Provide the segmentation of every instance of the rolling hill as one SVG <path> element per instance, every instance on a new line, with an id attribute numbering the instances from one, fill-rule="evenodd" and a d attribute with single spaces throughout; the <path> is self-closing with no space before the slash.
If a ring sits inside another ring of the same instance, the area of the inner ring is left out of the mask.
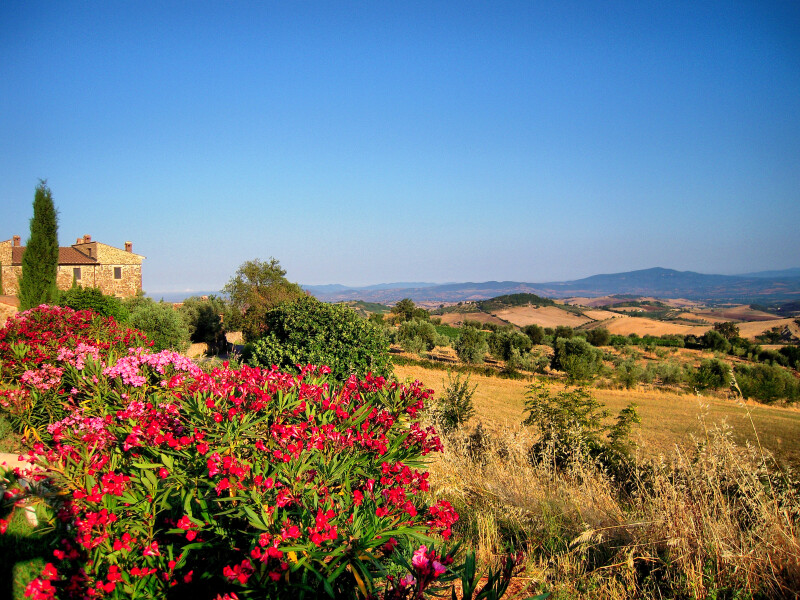
<path id="1" fill-rule="evenodd" d="M 439 284 L 384 284 L 366 287 L 348 288 L 341 286 L 304 286 L 308 292 L 324 301 L 362 300 L 372 302 L 391 303 L 407 297 L 417 302 L 454 302 L 482 300 L 507 294 L 530 293 L 552 298 L 564 298 L 576 296 L 591 297 L 626 294 L 667 298 L 679 298 L 707 302 L 767 303 L 800 300 L 800 277 L 798 269 L 753 273 L 745 275 L 717 275 L 675 270 L 657 267 L 649 269 L 612 274 L 600 274 L 577 280 L 561 282 L 531 283 L 508 281 L 475 282 Z"/>

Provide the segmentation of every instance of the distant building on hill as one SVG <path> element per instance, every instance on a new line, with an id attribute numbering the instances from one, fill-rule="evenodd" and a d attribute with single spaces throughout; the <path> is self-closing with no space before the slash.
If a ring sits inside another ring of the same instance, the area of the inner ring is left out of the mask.
<path id="1" fill-rule="evenodd" d="M 97 287 L 105 294 L 121 297 L 135 296 L 142 288 L 142 263 L 144 256 L 133 253 L 131 242 L 125 242 L 124 250 L 92 240 L 90 235 L 85 235 L 70 246 L 59 248 L 59 261 L 57 279 L 58 288 L 65 290 L 70 288 L 74 282 L 84 287 Z M 22 273 L 22 258 L 26 248 L 21 245 L 21 236 L 15 235 L 12 239 L 0 242 L 0 295 L 18 295 L 18 282 Z"/>

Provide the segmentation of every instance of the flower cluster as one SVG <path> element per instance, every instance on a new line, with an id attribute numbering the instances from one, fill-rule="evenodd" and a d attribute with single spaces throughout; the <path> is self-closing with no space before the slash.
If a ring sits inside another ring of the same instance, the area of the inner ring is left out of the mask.
<path id="1" fill-rule="evenodd" d="M 94 317 L 42 307 L 12 322 L 13 336 L 0 331 L 0 357 L 23 355 L 40 361 L 6 378 L 24 392 L 2 394 L 7 403 L 19 404 L 43 385 L 68 409 L 40 429 L 44 443 L 35 444 L 29 457 L 63 500 L 56 508 L 62 543 L 54 552 L 54 567 L 28 587 L 29 596 L 45 598 L 164 597 L 170 589 L 191 586 L 196 572 L 221 596 L 235 597 L 237 589 L 263 590 L 265 595 L 291 592 L 292 587 L 347 596 L 369 596 L 383 589 L 387 598 L 401 584 L 385 580 L 387 562 L 406 563 L 398 557 L 415 552 L 406 584 L 420 591 L 440 581 L 451 560 L 418 544 L 433 534 L 448 538 L 458 515 L 446 501 L 428 506 L 428 473 L 419 469 L 421 456 L 442 448 L 434 430 L 424 429 L 416 420 L 431 392 L 418 383 L 407 385 L 370 376 L 332 383 L 327 367 L 305 366 L 297 376 L 272 369 L 218 367 L 206 373 L 180 354 L 121 348 L 127 337 L 98 333 Z M 59 320 L 75 323 L 75 331 L 56 327 L 56 339 L 34 329 Z M 11 337 L 37 349 L 23 352 Z M 89 340 L 90 328 L 99 341 L 114 337 L 114 344 Z M 106 321 L 105 326 L 116 333 L 116 325 Z"/>

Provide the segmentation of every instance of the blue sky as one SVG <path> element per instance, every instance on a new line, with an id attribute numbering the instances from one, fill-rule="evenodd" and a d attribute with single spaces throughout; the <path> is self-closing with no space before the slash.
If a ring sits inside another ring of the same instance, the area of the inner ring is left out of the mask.
<path id="1" fill-rule="evenodd" d="M 66 245 L 85 233 L 115 246 L 132 239 L 135 251 L 145 255 L 144 286 L 148 292 L 219 289 L 246 259 L 278 257 L 293 282 L 359 285 L 393 281 L 553 281 L 657 266 L 722 274 L 800 267 L 800 2 L 96 2 L 65 3 L 7 0 L 0 7 L 0 239 L 27 235 L 34 189 L 40 177 L 47 179 L 60 215 L 60 242 Z"/>

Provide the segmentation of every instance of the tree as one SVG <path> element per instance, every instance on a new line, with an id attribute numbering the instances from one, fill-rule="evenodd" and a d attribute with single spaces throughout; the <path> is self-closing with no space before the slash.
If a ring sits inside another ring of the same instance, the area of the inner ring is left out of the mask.
<path id="1" fill-rule="evenodd" d="M 332 376 L 336 381 L 343 381 L 353 372 L 362 377 L 369 372 L 377 376 L 391 376 L 392 368 L 388 353 L 388 343 L 379 328 L 361 317 L 347 305 L 323 303 L 309 295 L 292 302 L 286 302 L 264 314 L 264 323 L 268 332 L 250 346 L 248 361 L 253 365 L 268 368 L 274 365 L 287 370 L 296 370 L 298 365 L 311 364 L 330 367 Z"/>
<path id="2" fill-rule="evenodd" d="M 397 332 L 396 341 L 408 352 L 420 354 L 425 351 L 431 350 L 437 345 L 444 345 L 442 338 L 437 332 L 433 324 L 428 321 L 417 318 L 402 322 Z"/>
<path id="3" fill-rule="evenodd" d="M 190 338 L 189 327 L 176 309 L 170 304 L 162 302 L 156 303 L 150 299 L 146 299 L 131 310 L 130 324 L 146 334 L 148 339 L 154 342 L 152 349 L 155 352 L 166 350 L 184 351 L 189 347 Z"/>
<path id="4" fill-rule="evenodd" d="M 715 329 L 710 329 L 702 337 L 704 347 L 714 351 L 726 353 L 730 350 L 731 346 L 730 342 L 720 333 Z"/>
<path id="5" fill-rule="evenodd" d="M 514 350 L 517 350 L 517 356 L 521 356 L 522 353 L 527 353 L 531 348 L 532 344 L 530 338 L 525 334 L 508 329 L 504 329 L 490 334 L 488 338 L 488 343 L 490 354 L 499 360 L 507 361 L 511 359 Z"/>
<path id="6" fill-rule="evenodd" d="M 264 320 L 266 313 L 284 302 L 303 298 L 306 294 L 298 284 L 289 282 L 285 277 L 286 272 L 280 265 L 279 261 L 271 257 L 267 262 L 256 259 L 247 261 L 240 266 L 236 273 L 224 287 L 222 292 L 227 295 L 233 308 L 243 314 L 242 329 L 245 341 L 253 341 L 261 337 L 266 331 Z"/>
<path id="7" fill-rule="evenodd" d="M 730 341 L 738 337 L 740 332 L 739 327 L 733 322 L 720 322 L 714 324 L 713 329 L 722 335 L 726 339 Z"/>
<path id="8" fill-rule="evenodd" d="M 552 334 L 554 338 L 554 340 L 558 338 L 563 338 L 568 339 L 573 337 L 574 331 L 571 327 L 567 326 L 560 325 L 555 328 Z"/>
<path id="9" fill-rule="evenodd" d="M 602 365 L 603 352 L 580 337 L 572 338 L 557 338 L 554 343 L 554 355 L 550 367 L 566 372 L 570 381 L 590 379 L 597 373 Z"/>
<path id="10" fill-rule="evenodd" d="M 230 308 L 222 299 L 214 295 L 204 297 L 192 297 L 185 299 L 179 310 L 189 328 L 191 342 L 207 344 L 209 353 L 214 354 L 226 351 L 227 341 L 225 337 L 225 326 L 230 320 Z"/>
<path id="11" fill-rule="evenodd" d="M 430 313 L 426 310 L 420 307 L 417 307 L 413 301 L 409 298 L 404 298 L 391 308 L 392 320 L 397 323 L 402 323 L 413 319 L 428 320 L 430 319 Z"/>
<path id="12" fill-rule="evenodd" d="M 484 362 L 485 355 L 488 351 L 488 344 L 486 340 L 486 335 L 478 329 L 473 327 L 462 327 L 460 335 L 455 345 L 455 349 L 459 359 L 468 364 L 480 364 Z"/>
<path id="13" fill-rule="evenodd" d="M 22 260 L 22 274 L 19 284 L 19 293 L 20 309 L 25 310 L 39 305 L 53 302 L 58 296 L 57 282 L 58 262 L 58 235 L 57 212 L 54 206 L 51 192 L 45 180 L 41 180 L 36 188 L 33 206 L 33 216 L 30 222 L 30 234 Z"/>
<path id="14" fill-rule="evenodd" d="M 540 326 L 535 324 L 531 324 L 526 326 L 522 328 L 522 332 L 528 336 L 531 341 L 533 345 L 541 344 L 544 338 L 545 334 L 544 329 Z"/>
<path id="15" fill-rule="evenodd" d="M 595 347 L 606 346 L 610 343 L 610 334 L 607 329 L 600 327 L 586 331 L 586 340 Z"/>

